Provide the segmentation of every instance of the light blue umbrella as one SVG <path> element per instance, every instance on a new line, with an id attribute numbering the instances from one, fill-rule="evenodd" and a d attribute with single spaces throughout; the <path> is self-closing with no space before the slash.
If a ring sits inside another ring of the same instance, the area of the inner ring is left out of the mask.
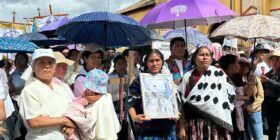
<path id="1" fill-rule="evenodd" d="M 9 37 L 0 37 L 0 52 L 5 53 L 12 53 L 23 52 L 30 53 L 34 52 L 35 49 L 39 47 L 34 44 L 34 43 L 26 41 L 21 39 Z"/>
<path id="2" fill-rule="evenodd" d="M 186 42 L 195 46 L 206 46 L 210 44 L 211 44 L 211 42 L 208 38 L 207 36 L 195 29 L 190 27 L 189 27 L 186 29 L 187 33 L 187 40 Z M 173 30 L 169 31 L 162 36 L 167 40 L 170 40 L 174 38 L 175 37 L 181 37 L 185 39 L 186 41 L 186 37 L 185 28 L 180 28 Z"/>
<path id="3" fill-rule="evenodd" d="M 131 46 L 138 45 L 150 39 L 150 34 L 151 34 L 149 30 L 143 27 L 136 21 L 132 18 L 115 13 L 105 12 L 93 12 L 91 13 L 83 14 L 70 20 L 68 23 L 58 28 L 57 33 L 61 36 L 73 43 L 80 43 L 84 44 L 95 43 L 102 46 Z"/>

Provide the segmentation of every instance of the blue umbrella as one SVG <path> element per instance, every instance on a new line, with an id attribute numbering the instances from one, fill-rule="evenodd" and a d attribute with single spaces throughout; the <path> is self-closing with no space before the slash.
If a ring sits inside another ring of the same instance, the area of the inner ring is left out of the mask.
<path id="1" fill-rule="evenodd" d="M 148 40 L 150 36 L 150 31 L 142 26 L 136 21 L 131 18 L 116 13 L 104 12 L 93 12 L 91 13 L 83 14 L 70 20 L 68 23 L 58 28 L 57 33 L 66 39 L 72 42 L 85 44 L 94 43 L 98 44 L 102 46 L 131 46 L 140 44 Z"/>
<path id="2" fill-rule="evenodd" d="M 206 46 L 210 44 L 211 44 L 211 42 L 206 35 L 203 34 L 197 30 L 193 28 L 188 27 L 186 30 L 187 30 L 187 40 L 186 42 L 189 44 L 191 44 L 195 46 Z M 168 40 L 170 40 L 175 37 L 182 37 L 186 40 L 186 37 L 185 28 L 177 28 L 179 29 L 172 30 L 164 34 L 163 37 Z"/>
<path id="3" fill-rule="evenodd" d="M 49 38 L 45 35 L 41 33 L 37 32 L 32 32 L 30 33 L 23 34 L 18 36 L 17 38 L 32 42 L 38 46 L 42 47 L 43 46 L 48 46 L 46 47 L 53 45 L 57 45 L 69 43 L 68 41 L 61 37 L 55 36 L 57 37 Z"/>
<path id="4" fill-rule="evenodd" d="M 26 41 L 21 39 L 8 37 L 0 37 L 0 52 L 7 53 L 12 53 L 23 52 L 30 53 L 32 52 L 37 48 L 39 47 L 34 44 L 34 43 Z"/>

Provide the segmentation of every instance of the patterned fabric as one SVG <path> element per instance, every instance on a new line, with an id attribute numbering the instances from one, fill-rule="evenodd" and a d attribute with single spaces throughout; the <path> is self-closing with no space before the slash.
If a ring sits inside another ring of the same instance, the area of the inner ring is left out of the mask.
<path id="1" fill-rule="evenodd" d="M 107 74 L 101 70 L 97 69 L 94 69 L 92 70 L 87 73 L 85 83 L 84 83 L 86 88 L 98 93 L 102 94 L 106 94 L 107 92 L 107 87 L 109 78 Z"/>
<path id="2" fill-rule="evenodd" d="M 183 96 L 183 102 L 195 110 L 200 114 L 206 118 L 212 121 L 228 130 L 232 131 L 233 129 L 232 124 L 231 113 L 234 107 L 235 89 L 231 81 L 227 75 L 220 69 L 216 68 L 212 66 L 209 66 L 205 73 L 201 76 L 197 83 L 192 82 L 190 78 L 194 70 L 187 72 L 184 76 L 181 84 L 179 87 L 179 92 L 185 93 L 186 89 L 186 85 L 193 83 L 193 87 L 192 87 L 188 96 Z"/>
<path id="3" fill-rule="evenodd" d="M 199 31 L 193 28 L 190 27 L 186 28 L 186 32 L 185 33 L 185 28 L 180 28 L 173 30 L 170 31 L 164 34 L 163 37 L 168 40 L 170 40 L 175 37 L 182 37 L 186 40 L 187 37 L 187 41 L 185 41 L 189 44 L 193 44 L 194 46 L 198 46 L 203 45 L 201 46 L 206 46 L 211 44 L 211 42 L 206 35 L 205 35 Z M 186 34 L 187 31 L 187 36 Z"/>
<path id="4" fill-rule="evenodd" d="M 34 43 L 30 42 L 20 39 L 8 37 L 0 37 L 0 52 L 7 53 L 12 53 L 23 52 L 27 52 L 29 53 L 34 51 L 38 46 L 37 47 Z"/>
<path id="5" fill-rule="evenodd" d="M 245 39 L 262 38 L 270 40 L 279 40 L 280 36 L 280 31 L 274 29 L 279 29 L 280 27 L 280 19 L 270 16 L 256 15 L 253 15 L 249 16 L 237 17 L 228 21 L 224 24 L 221 26 L 211 34 L 211 37 L 224 36 L 232 36 L 241 38 Z"/>
<path id="6" fill-rule="evenodd" d="M 134 122 L 135 127 L 137 135 L 138 135 L 138 140 L 176 140 L 176 133 L 175 121 L 167 119 L 157 119 L 159 120 L 154 119 L 156 120 L 146 121 L 142 123 L 142 124 Z M 137 112 L 137 114 L 143 114 L 143 109 L 141 93 L 140 85 L 140 81 L 139 77 L 137 78 L 136 78 L 130 86 L 129 88 L 130 98 L 128 101 L 129 107 L 134 107 Z M 157 129 L 160 128 L 160 131 Z"/>
<path id="7" fill-rule="evenodd" d="M 180 70 L 177 64 L 174 59 L 170 57 L 170 58 L 166 60 L 166 61 L 168 65 L 168 67 L 170 71 L 173 75 L 173 80 L 176 80 L 182 77 L 181 72 L 180 74 Z M 182 60 L 183 70 L 183 74 L 185 74 L 190 68 L 190 64 L 188 60 Z"/>

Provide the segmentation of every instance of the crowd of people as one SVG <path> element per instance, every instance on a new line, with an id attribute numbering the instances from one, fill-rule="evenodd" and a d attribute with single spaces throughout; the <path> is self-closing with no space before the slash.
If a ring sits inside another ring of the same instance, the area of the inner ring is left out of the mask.
<path id="1" fill-rule="evenodd" d="M 218 61 L 213 61 L 213 53 L 208 46 L 202 46 L 198 48 L 191 54 L 186 50 L 186 44 L 184 38 L 176 37 L 170 41 L 170 50 L 171 54 L 169 58 L 164 58 L 163 54 L 157 49 L 151 49 L 145 52 L 137 49 L 128 49 L 118 54 L 114 48 L 96 49 L 85 50 L 81 52 L 75 49 L 70 50 L 66 47 L 61 47 L 57 52 L 50 49 L 36 49 L 30 62 L 28 54 L 20 53 L 15 54 L 14 68 L 9 65 L 6 60 L 1 60 L 0 79 L 0 119 L 1 123 L 0 132 L 1 139 L 52 140 L 81 140 L 96 139 L 113 140 L 117 139 L 124 140 L 128 139 L 145 140 L 202 140 L 206 139 L 221 140 L 231 139 L 236 140 L 263 140 L 265 132 L 270 140 L 276 140 L 279 129 L 280 113 L 280 50 L 269 50 L 259 43 L 251 53 L 251 58 L 236 52 L 227 53 L 220 57 Z M 178 117 L 159 119 L 151 119 L 144 114 L 139 73 L 148 73 L 155 75 L 163 73 L 172 75 L 178 107 Z M 133 51 L 134 80 L 129 84 L 128 65 L 128 51 Z M 115 81 L 112 79 L 124 79 Z"/>

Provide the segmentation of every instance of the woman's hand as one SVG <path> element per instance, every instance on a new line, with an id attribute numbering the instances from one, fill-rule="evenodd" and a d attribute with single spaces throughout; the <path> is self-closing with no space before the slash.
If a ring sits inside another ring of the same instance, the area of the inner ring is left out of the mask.
<path id="1" fill-rule="evenodd" d="M 152 119 L 145 117 L 147 116 L 143 114 L 140 114 L 136 115 L 136 116 L 132 118 L 134 122 L 136 122 L 141 124 L 145 121 L 150 120 Z"/>
<path id="2" fill-rule="evenodd" d="M 1 127 L 0 128 L 0 136 L 2 136 L 6 131 L 7 130 Z"/>
<path id="3" fill-rule="evenodd" d="M 68 118 L 66 117 L 62 117 L 63 120 L 62 125 L 66 126 L 64 127 L 75 128 L 75 124 Z"/>
<path id="4" fill-rule="evenodd" d="M 62 128 L 62 132 L 68 136 L 68 137 L 72 135 L 73 133 L 74 135 L 74 131 L 75 129 L 74 128 L 64 127 Z"/>
<path id="5" fill-rule="evenodd" d="M 263 83 L 267 82 L 268 79 L 269 78 L 264 75 L 260 75 L 261 82 Z"/>
<path id="6" fill-rule="evenodd" d="M 180 112 L 174 117 L 170 117 L 169 119 L 171 120 L 178 121 L 180 119 L 181 113 Z"/>
<path id="7" fill-rule="evenodd" d="M 181 85 L 180 84 L 182 80 L 182 78 L 180 78 L 176 80 L 173 82 L 177 85 Z"/>

